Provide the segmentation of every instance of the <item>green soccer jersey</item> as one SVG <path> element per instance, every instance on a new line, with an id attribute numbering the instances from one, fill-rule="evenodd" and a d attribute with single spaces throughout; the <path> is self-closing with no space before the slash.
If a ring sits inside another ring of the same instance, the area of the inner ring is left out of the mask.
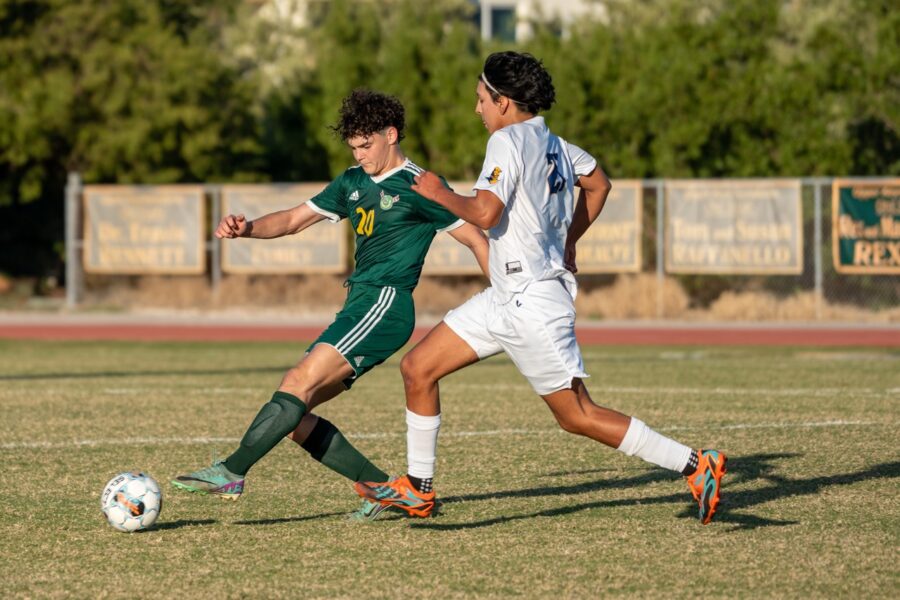
<path id="1" fill-rule="evenodd" d="M 310 208 L 335 222 L 348 217 L 355 234 L 355 268 L 349 279 L 350 283 L 364 283 L 410 290 L 417 285 L 427 251 L 436 233 L 461 226 L 463 222 L 444 208 L 411 190 L 413 178 L 423 170 L 407 160 L 401 166 L 377 177 L 370 177 L 361 167 L 352 167 L 336 178 L 320 193 L 307 202 Z"/>

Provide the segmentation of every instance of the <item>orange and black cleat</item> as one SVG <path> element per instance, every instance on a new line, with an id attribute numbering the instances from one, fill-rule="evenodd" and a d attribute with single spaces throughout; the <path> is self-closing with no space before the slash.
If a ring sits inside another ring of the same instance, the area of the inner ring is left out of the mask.
<path id="1" fill-rule="evenodd" d="M 687 481 L 692 494 L 699 507 L 699 518 L 702 524 L 708 524 L 713 517 L 719 502 L 721 480 L 726 472 L 726 466 L 727 457 L 721 452 L 714 450 L 698 450 L 699 461 L 697 471 L 692 475 L 687 477 Z"/>
<path id="2" fill-rule="evenodd" d="M 430 517 L 435 506 L 435 495 L 433 491 L 427 493 L 416 490 L 409 481 L 408 477 L 404 476 L 387 482 L 378 483 L 374 482 L 358 482 L 354 484 L 354 488 L 361 497 L 379 503 L 384 506 L 399 508 L 413 516 L 420 517 Z"/>

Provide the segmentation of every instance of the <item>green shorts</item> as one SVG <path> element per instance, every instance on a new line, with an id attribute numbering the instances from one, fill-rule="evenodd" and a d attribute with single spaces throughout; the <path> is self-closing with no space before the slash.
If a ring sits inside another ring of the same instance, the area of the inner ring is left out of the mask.
<path id="1" fill-rule="evenodd" d="M 411 291 L 394 288 L 355 283 L 350 286 L 346 302 L 334 321 L 310 346 L 308 351 L 318 344 L 325 343 L 335 348 L 347 361 L 354 370 L 354 376 L 343 381 L 348 390 L 355 380 L 390 357 L 408 341 L 412 334 L 415 322 L 415 312 Z"/>

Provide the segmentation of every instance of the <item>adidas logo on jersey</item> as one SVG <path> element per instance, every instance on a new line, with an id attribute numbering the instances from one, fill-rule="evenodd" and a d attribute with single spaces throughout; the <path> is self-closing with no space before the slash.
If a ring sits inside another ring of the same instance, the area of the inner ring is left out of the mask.
<path id="1" fill-rule="evenodd" d="M 351 194 L 349 199 L 351 203 L 359 200 L 359 194 L 358 190 L 354 190 Z"/>
<path id="2" fill-rule="evenodd" d="M 364 356 L 356 356 L 355 358 L 354 356 L 354 361 L 357 367 L 359 367 L 365 358 Z"/>

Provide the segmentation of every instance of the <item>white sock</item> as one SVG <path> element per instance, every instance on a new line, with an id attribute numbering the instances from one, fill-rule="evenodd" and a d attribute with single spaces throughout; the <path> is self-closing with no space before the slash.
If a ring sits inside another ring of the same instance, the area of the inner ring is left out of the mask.
<path id="1" fill-rule="evenodd" d="M 645 423 L 636 418 L 632 417 L 629 427 L 621 443 L 617 449 L 630 456 L 636 455 L 644 460 L 673 471 L 682 472 L 686 467 L 692 451 L 691 448 L 662 435 L 648 427 Z"/>
<path id="2" fill-rule="evenodd" d="M 406 409 L 406 416 L 407 426 L 408 474 L 421 479 L 433 478 L 435 469 L 437 440 L 441 419 L 440 414 L 433 416 L 421 416 Z"/>

